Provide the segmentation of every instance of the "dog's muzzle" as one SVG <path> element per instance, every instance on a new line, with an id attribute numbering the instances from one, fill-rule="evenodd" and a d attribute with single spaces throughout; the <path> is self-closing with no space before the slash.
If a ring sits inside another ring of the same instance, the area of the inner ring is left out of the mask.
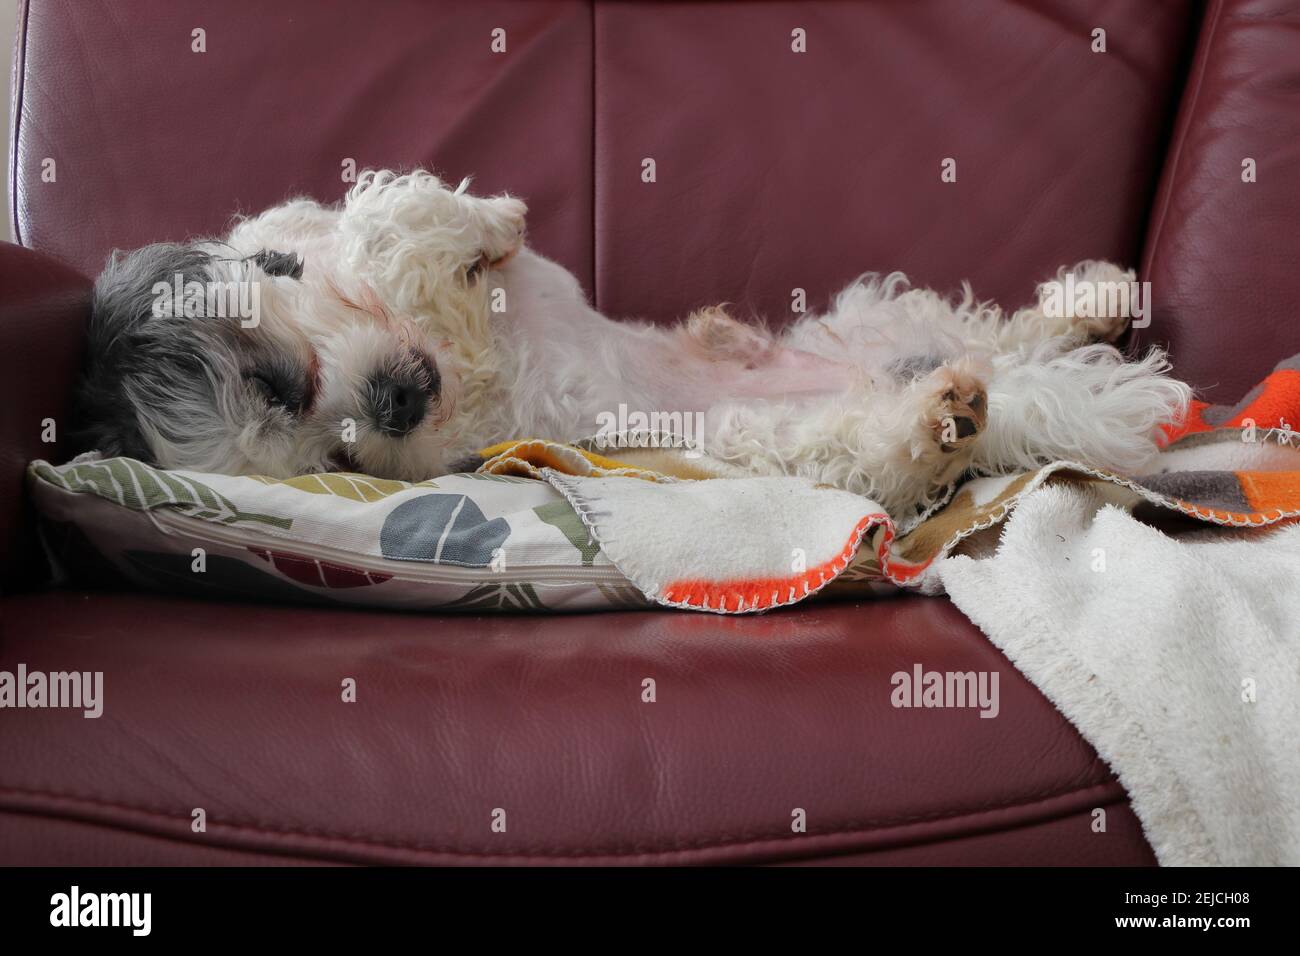
<path id="1" fill-rule="evenodd" d="M 432 361 L 422 360 L 420 369 L 407 373 L 381 373 L 371 378 L 367 384 L 369 412 L 377 428 L 389 436 L 403 436 L 415 429 L 425 418 L 430 404 L 440 393 L 440 377 Z"/>

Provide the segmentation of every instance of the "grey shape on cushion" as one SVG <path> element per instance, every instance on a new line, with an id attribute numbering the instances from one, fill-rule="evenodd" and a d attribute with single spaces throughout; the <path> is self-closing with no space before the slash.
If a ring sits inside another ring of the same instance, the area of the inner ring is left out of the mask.
<path id="1" fill-rule="evenodd" d="M 384 557 L 398 560 L 421 561 L 472 567 L 485 567 L 491 563 L 494 553 L 510 535 L 510 526 L 503 517 L 487 520 L 477 505 L 465 495 L 443 494 L 428 494 L 400 504 L 386 518 L 380 533 L 380 550 Z"/>

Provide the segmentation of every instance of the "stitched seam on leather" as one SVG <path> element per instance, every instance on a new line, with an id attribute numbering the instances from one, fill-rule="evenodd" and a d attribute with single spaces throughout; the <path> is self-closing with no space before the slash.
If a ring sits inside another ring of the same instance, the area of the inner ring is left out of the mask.
<path id="1" fill-rule="evenodd" d="M 1018 800 L 951 812 L 910 815 L 879 821 L 853 821 L 823 830 L 811 830 L 796 836 L 785 830 L 766 833 L 742 832 L 715 837 L 675 841 L 656 845 L 648 844 L 621 845 L 614 848 L 543 847 L 503 851 L 474 848 L 468 849 L 432 842 L 399 841 L 380 835 L 357 832 L 343 833 L 322 828 L 294 827 L 263 821 L 208 815 L 208 824 L 231 829 L 250 830 L 271 835 L 321 838 L 376 847 L 422 851 L 469 857 L 515 857 L 519 858 L 572 857 L 610 857 L 709 849 L 723 849 L 757 843 L 784 841 L 794 844 L 807 837 L 843 836 L 890 829 L 911 824 L 961 819 L 1034 804 L 1099 788 L 1116 781 L 1112 778 L 1078 787 L 1041 791 Z M 162 817 L 171 822 L 187 822 L 189 818 L 158 807 L 135 805 L 69 793 L 3 786 L 0 795 L 34 796 L 77 801 L 94 806 Z M 46 807 L 42 812 L 48 815 L 53 811 Z"/>
<path id="2" fill-rule="evenodd" d="M 1172 157 L 1169 167 L 1168 188 L 1160 198 L 1160 206 L 1153 220 L 1153 226 L 1148 232 L 1144 243 L 1152 252 L 1152 262 L 1161 238 L 1174 192 L 1177 186 L 1184 148 L 1194 121 L 1218 26 L 1222 18 L 1223 0 L 1214 0 L 1213 10 L 1207 12 L 1208 32 L 1204 37 L 1203 51 L 1205 55 L 1201 57 L 1202 48 L 1200 36 L 1193 56 L 1198 58 L 1194 65 L 1194 83 L 1186 110 L 1181 109 L 1175 130 L 1176 141 L 1172 145 Z M 1185 114 L 1187 123 L 1181 122 Z"/>
<path id="3" fill-rule="evenodd" d="M 19 20 L 12 67 L 12 77 L 13 89 L 10 106 L 13 111 L 10 141 L 9 200 L 10 222 L 13 238 L 19 245 L 23 245 L 19 221 L 17 188 L 18 184 L 18 165 L 20 128 L 25 88 L 28 28 L 30 17 L 30 2 L 22 2 L 18 9 Z"/>

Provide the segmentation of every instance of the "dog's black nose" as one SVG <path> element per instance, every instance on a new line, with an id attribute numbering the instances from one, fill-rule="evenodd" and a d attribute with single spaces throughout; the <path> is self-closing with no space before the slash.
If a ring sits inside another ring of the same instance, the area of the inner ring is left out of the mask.
<path id="1" fill-rule="evenodd" d="M 371 413 L 378 428 L 386 434 L 399 436 L 407 434 L 419 425 L 426 415 L 430 399 L 437 393 L 438 379 L 435 372 L 431 375 L 394 376 L 383 375 L 372 378 L 368 384 Z"/>

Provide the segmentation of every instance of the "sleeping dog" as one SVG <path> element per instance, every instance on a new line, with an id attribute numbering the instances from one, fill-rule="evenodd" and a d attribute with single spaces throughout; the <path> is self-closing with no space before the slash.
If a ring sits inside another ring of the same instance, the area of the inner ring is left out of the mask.
<path id="1" fill-rule="evenodd" d="M 338 207 L 299 198 L 237 223 L 225 239 L 155 245 L 112 256 L 96 287 L 78 416 L 82 444 L 108 455 L 127 455 L 168 468 L 280 477 L 346 469 L 394 479 L 420 480 L 464 467 L 478 449 L 507 438 L 528 436 L 570 441 L 591 437 L 617 408 L 703 417 L 696 451 L 707 474 L 799 475 L 868 496 L 899 516 L 927 506 L 961 473 L 998 474 L 1060 459 L 1136 473 L 1156 453 L 1159 425 L 1182 417 L 1191 395 L 1157 349 L 1132 362 L 1111 345 L 1128 323 L 1125 310 L 1048 308 L 1050 282 L 1040 286 L 1038 302 L 1008 315 L 965 292 L 952 298 L 910 287 L 903 274 L 864 275 L 840 293 L 827 313 L 806 315 L 779 333 L 736 321 L 718 306 L 697 312 L 673 327 L 609 319 L 590 307 L 574 275 L 525 247 L 525 203 L 511 196 L 477 197 L 424 171 L 402 174 L 365 172 Z M 1134 276 L 1106 263 L 1087 262 L 1060 273 L 1076 285 L 1129 283 Z"/>

